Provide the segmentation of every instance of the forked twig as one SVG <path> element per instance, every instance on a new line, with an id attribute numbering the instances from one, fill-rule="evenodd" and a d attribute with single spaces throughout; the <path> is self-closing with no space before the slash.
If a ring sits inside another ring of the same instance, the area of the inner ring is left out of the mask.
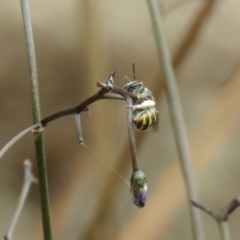
<path id="1" fill-rule="evenodd" d="M 235 197 L 227 206 L 222 209 L 219 215 L 219 218 L 222 220 L 227 220 L 229 215 L 236 210 L 236 207 L 237 209 L 240 205 L 240 196 L 236 197 Z"/>
<path id="2" fill-rule="evenodd" d="M 217 221 L 218 221 L 219 215 L 211 209 L 203 205 L 196 201 L 192 200 L 191 199 L 191 203 L 194 204 L 192 205 L 200 209 L 209 215 Z"/>
<path id="3" fill-rule="evenodd" d="M 228 204 L 221 210 L 219 214 L 214 212 L 213 210 L 203 205 L 196 201 L 192 200 L 191 201 L 192 204 L 196 207 L 200 209 L 209 215 L 214 219 L 217 221 L 219 228 L 221 239 L 222 240 L 230 240 L 230 235 L 227 222 L 229 215 L 237 209 L 240 205 L 240 195 L 232 200 L 231 200 L 229 204 Z"/>
<path id="4" fill-rule="evenodd" d="M 118 87 L 109 85 L 105 83 L 101 83 L 99 82 L 98 81 L 97 86 L 102 88 L 98 91 L 98 92 L 84 101 L 78 105 L 76 107 L 64 110 L 51 115 L 41 120 L 40 122 L 44 128 L 49 122 L 50 122 L 62 117 L 73 114 L 82 112 L 83 110 L 91 104 L 99 100 L 104 99 L 117 99 L 121 100 L 125 99 L 125 101 L 127 97 L 130 97 L 134 99 L 138 99 L 138 95 L 132 93 L 125 90 L 125 89 Z M 110 92 L 117 94 L 118 95 L 106 94 Z"/>
<path id="5" fill-rule="evenodd" d="M 86 111 L 87 106 L 99 100 L 106 99 L 126 100 L 127 97 L 132 97 L 133 99 L 137 99 L 138 97 L 137 95 L 129 92 L 119 87 L 108 86 L 109 88 L 110 89 L 103 88 L 102 85 L 98 83 L 99 87 L 102 87 L 98 92 L 92 96 L 88 98 L 80 104 L 73 108 L 67 109 L 53 114 L 45 118 L 38 123 L 29 127 L 18 134 L 13 138 L 1 149 L 0 154 L 0 160 L 6 152 L 18 141 L 27 134 L 31 132 L 40 132 L 46 127 L 48 123 L 53 121 L 59 118 L 69 115 L 79 114 L 82 111 Z M 109 93 L 109 90 L 114 93 Z"/>
<path id="6" fill-rule="evenodd" d="M 29 191 L 31 184 L 37 182 L 37 180 L 32 172 L 32 165 L 31 163 L 28 159 L 24 161 L 24 181 L 18 204 L 15 211 L 10 225 L 9 228 L 4 236 L 4 239 L 7 240 L 12 240 L 12 235 L 17 222 L 24 204 L 26 200 L 27 195 Z"/>

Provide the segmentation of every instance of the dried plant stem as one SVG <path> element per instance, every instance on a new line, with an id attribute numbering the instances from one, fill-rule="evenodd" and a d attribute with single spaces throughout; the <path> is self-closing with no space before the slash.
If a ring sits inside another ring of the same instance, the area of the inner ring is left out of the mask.
<path id="1" fill-rule="evenodd" d="M 128 107 L 127 112 L 127 118 L 128 132 L 130 147 L 131 152 L 132 166 L 133 172 L 135 172 L 139 170 L 139 168 L 137 158 L 137 153 L 135 139 L 134 135 L 133 122 L 133 109 L 130 107 Z M 133 104 L 132 98 L 128 97 L 130 98 L 127 98 L 127 102 L 128 106 L 132 106 Z"/>
<path id="2" fill-rule="evenodd" d="M 34 125 L 33 125 L 30 127 L 24 130 L 18 134 L 13 138 L 1 149 L 0 154 L 0 160 L 6 152 L 18 141 L 27 134 L 37 128 L 41 127 L 41 124 L 39 123 Z"/>
<path id="3" fill-rule="evenodd" d="M 75 123 L 76 127 L 77 136 L 79 144 L 83 144 L 82 130 L 81 123 L 81 117 L 79 113 L 75 113 L 74 116 Z"/>
<path id="4" fill-rule="evenodd" d="M 230 213 L 231 214 L 239 205 L 239 197 L 234 199 L 225 207 L 223 209 L 220 213 L 220 214 L 215 213 L 213 210 L 193 200 L 191 200 L 192 205 L 200 209 L 204 212 L 211 216 L 213 219 L 217 221 L 219 229 L 221 240 L 230 240 L 230 234 L 229 232 L 227 220 Z"/>
<path id="5" fill-rule="evenodd" d="M 189 199 L 193 199 L 197 200 L 197 196 L 191 161 L 190 156 L 188 141 L 183 118 L 176 82 L 167 46 L 165 39 L 164 34 L 160 13 L 158 9 L 158 5 L 156 0 L 147 0 L 150 12 L 156 40 L 156 44 L 161 67 L 164 79 L 166 92 L 170 115 L 174 132 L 175 138 L 176 143 L 181 165 L 188 196 Z M 195 240 L 202 240 L 203 236 L 202 225 L 199 211 L 195 209 L 189 201 L 189 206 L 191 214 L 193 235 Z"/>
<path id="6" fill-rule="evenodd" d="M 49 122 L 50 122 L 62 117 L 73 114 L 78 114 L 82 111 L 89 111 L 85 108 L 96 101 L 103 99 L 107 99 L 126 100 L 127 96 L 128 98 L 130 93 L 125 90 L 118 87 L 113 87 L 112 91 L 121 92 L 122 95 L 116 94 L 111 94 L 109 93 L 105 94 L 108 90 L 104 88 L 100 89 L 97 93 L 87 99 L 80 104 L 73 108 L 68 109 L 58 112 L 47 117 L 40 121 L 39 123 L 35 124 L 24 130 L 18 134 L 12 139 L 1 149 L 0 154 L 0 160 L 6 152 L 18 141 L 24 136 L 30 132 L 39 132 L 43 130 L 43 126 L 45 128 Z M 131 97 L 136 98 L 136 95 L 132 94 Z"/>
<path id="7" fill-rule="evenodd" d="M 206 213 L 217 221 L 218 221 L 219 215 L 216 213 L 211 209 L 205 206 L 204 206 L 198 202 L 197 202 L 193 200 L 191 200 L 191 202 L 193 205 L 194 206 L 198 208 Z"/>
<path id="8" fill-rule="evenodd" d="M 31 23 L 30 12 L 28 4 L 28 0 L 20 0 L 23 19 L 26 40 L 27 46 L 28 57 L 30 77 L 31 87 L 32 104 L 32 108 L 33 120 L 34 124 L 40 122 L 41 118 L 40 109 L 40 104 L 38 90 L 37 70 L 34 43 L 32 28 Z M 52 235 L 50 218 L 49 201 L 49 197 L 48 190 L 46 169 L 45 156 L 44 144 L 43 139 L 43 132 L 36 134 L 35 140 L 36 158 L 37 158 L 38 172 L 39 183 L 41 202 L 42 214 L 42 218 L 44 237 L 45 240 L 52 240 Z"/>
<path id="9" fill-rule="evenodd" d="M 126 101 L 127 97 L 128 97 L 132 98 L 136 100 L 138 99 L 138 95 L 130 92 L 122 88 L 116 86 L 112 86 L 105 83 L 101 83 L 99 82 L 98 81 L 97 86 L 102 88 L 97 92 L 97 93 L 88 98 L 84 101 L 75 107 L 58 112 L 51 115 L 41 120 L 40 122 L 44 128 L 48 123 L 49 123 L 57 119 L 65 116 L 74 114 L 79 113 L 83 111 L 88 111 L 86 108 L 91 104 L 99 100 L 104 99 L 114 99 L 121 100 L 125 99 Z M 107 94 L 110 91 L 116 94 Z M 105 97 L 105 94 L 106 94 L 107 98 Z"/>
<path id="10" fill-rule="evenodd" d="M 30 161 L 29 160 L 25 160 L 24 163 L 24 181 L 22 190 L 20 196 L 18 204 L 16 210 L 14 214 L 9 228 L 7 232 L 4 236 L 4 239 L 7 240 L 11 240 L 12 238 L 13 231 L 14 229 L 20 214 L 26 199 L 28 193 L 31 185 L 32 183 L 37 182 L 32 172 L 32 165 Z"/>

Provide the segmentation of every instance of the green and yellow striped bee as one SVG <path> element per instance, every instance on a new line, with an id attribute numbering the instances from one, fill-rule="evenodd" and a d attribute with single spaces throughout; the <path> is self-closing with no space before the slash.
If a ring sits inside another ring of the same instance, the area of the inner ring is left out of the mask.
<path id="1" fill-rule="evenodd" d="M 135 80 L 135 76 L 134 75 L 134 80 L 122 87 L 126 90 L 139 95 L 139 99 L 135 101 L 134 101 L 132 106 L 127 106 L 133 108 L 133 121 L 135 126 L 138 130 L 143 131 L 150 129 L 152 127 L 157 124 L 158 118 L 158 112 L 155 107 L 155 102 L 154 98 L 152 94 L 147 88 L 143 87 L 143 83 Z"/>

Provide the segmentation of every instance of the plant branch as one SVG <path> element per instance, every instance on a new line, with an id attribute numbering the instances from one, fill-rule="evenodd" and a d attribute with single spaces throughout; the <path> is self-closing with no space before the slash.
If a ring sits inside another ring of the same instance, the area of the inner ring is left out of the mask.
<path id="1" fill-rule="evenodd" d="M 189 150 L 189 146 L 182 113 L 180 101 L 175 78 L 165 37 L 160 13 L 158 9 L 158 5 L 156 0 L 147 0 L 150 12 L 155 35 L 157 50 L 162 71 L 164 79 L 165 87 L 169 109 L 171 119 L 175 137 L 175 139 L 179 156 L 182 170 L 189 199 L 197 199 L 196 187 L 194 179 Z M 199 210 L 195 209 L 189 202 L 192 224 L 192 229 L 193 235 L 195 240 L 199 240 L 203 239 L 203 233 Z"/>
<path id="2" fill-rule="evenodd" d="M 40 121 L 40 123 L 35 124 L 24 130 L 18 134 L 13 138 L 1 149 L 0 154 L 0 160 L 9 149 L 18 141 L 24 136 L 29 133 L 32 132 L 36 132 L 38 133 L 42 131 L 44 127 L 46 127 L 48 123 L 57 119 L 64 116 L 82 112 L 83 111 L 88 111 L 87 106 L 88 106 L 98 100 L 107 99 L 126 100 L 127 97 L 130 96 L 137 100 L 138 96 L 118 87 L 111 87 L 111 91 L 116 92 L 116 94 L 108 93 L 109 90 L 103 88 L 100 90 L 98 92 L 75 107 L 58 112 L 47 117 Z M 117 94 L 121 91 L 121 95 Z"/>
<path id="3" fill-rule="evenodd" d="M 85 108 L 87 107 L 91 104 L 98 100 L 100 100 L 103 96 L 105 94 L 110 90 L 104 89 L 106 88 L 101 88 L 97 93 L 92 96 L 88 98 L 84 101 L 75 107 L 58 112 L 51 115 L 41 120 L 40 122 L 44 128 L 49 122 L 50 122 L 62 117 L 69 115 L 76 114 L 74 113 L 79 113 L 87 109 Z"/>
<path id="4" fill-rule="evenodd" d="M 10 240 L 12 239 L 12 235 L 17 222 L 21 212 L 23 208 L 23 206 L 26 200 L 27 195 L 29 191 L 30 187 L 32 183 L 36 183 L 37 181 L 32 172 L 32 165 L 31 163 L 28 159 L 24 161 L 24 181 L 18 204 L 14 214 L 10 225 L 8 230 L 4 236 L 4 239 L 6 240 Z"/>
<path id="5" fill-rule="evenodd" d="M 89 105 L 101 99 L 106 99 L 104 98 L 113 99 L 118 99 L 122 100 L 128 98 L 126 97 L 130 97 L 134 99 L 138 99 L 138 95 L 127 91 L 124 89 L 119 87 L 115 87 L 111 85 L 109 85 L 105 83 L 97 83 L 97 86 L 102 88 L 97 92 L 97 93 L 88 98 L 84 101 L 75 107 L 58 112 L 47 117 L 40 121 L 40 122 L 44 128 L 48 123 L 57 119 L 65 116 L 70 115 L 84 111 Z M 110 91 L 117 94 L 119 95 L 105 94 L 109 92 L 110 92 Z"/>
<path id="6" fill-rule="evenodd" d="M 76 127 L 77 136 L 79 144 L 83 144 L 82 130 L 81 123 L 81 117 L 79 113 L 75 113 L 74 116 L 75 123 Z"/>
<path id="7" fill-rule="evenodd" d="M 209 215 L 217 221 L 218 221 L 219 217 L 219 214 L 216 213 L 211 209 L 193 200 L 191 200 L 191 203 L 196 207 L 200 209 Z"/>
<path id="8" fill-rule="evenodd" d="M 133 172 L 135 172 L 139 170 L 139 168 L 137 158 L 137 153 L 135 139 L 134 135 L 133 120 L 133 109 L 131 107 L 127 107 L 127 116 L 128 134 L 129 140 L 131 153 L 132 165 Z M 132 106 L 133 104 L 132 98 L 128 97 L 127 100 L 127 102 L 128 106 Z"/>
<path id="9" fill-rule="evenodd" d="M 106 94 L 100 99 L 108 99 L 123 100 L 127 100 L 125 98 L 120 95 L 116 94 Z"/>
<path id="10" fill-rule="evenodd" d="M 240 196 L 236 197 L 227 205 L 227 206 L 222 209 L 219 215 L 220 219 L 225 220 L 227 220 L 228 216 L 234 211 L 236 210 L 236 208 L 240 206 Z"/>
<path id="11" fill-rule="evenodd" d="M 230 240 L 230 235 L 227 221 L 228 217 L 228 215 L 232 213 L 239 205 L 239 197 L 235 198 L 220 212 L 220 214 L 215 213 L 214 211 L 207 207 L 193 200 L 191 200 L 191 203 L 196 207 L 200 209 L 209 215 L 214 219 L 217 221 L 219 229 L 221 240 Z"/>
<path id="12" fill-rule="evenodd" d="M 31 86 L 32 106 L 33 122 L 34 124 L 40 122 L 41 117 L 40 110 L 40 104 L 38 91 L 38 87 L 37 70 L 35 52 L 33 35 L 28 0 L 20 0 L 23 20 L 27 47 L 28 59 Z M 45 152 L 43 138 L 43 131 L 35 136 L 35 144 L 38 173 L 41 202 L 42 220 L 43 226 L 44 240 L 52 240 L 52 236 L 50 216 L 49 197 L 47 181 L 46 165 L 45 160 Z"/>
<path id="13" fill-rule="evenodd" d="M 30 132 L 31 132 L 35 129 L 38 129 L 42 126 L 40 125 L 42 124 L 39 123 L 35 124 L 28 128 L 24 130 L 18 134 L 13 138 L 1 149 L 0 154 L 0 160 L 6 152 L 17 142 L 23 137 Z"/>

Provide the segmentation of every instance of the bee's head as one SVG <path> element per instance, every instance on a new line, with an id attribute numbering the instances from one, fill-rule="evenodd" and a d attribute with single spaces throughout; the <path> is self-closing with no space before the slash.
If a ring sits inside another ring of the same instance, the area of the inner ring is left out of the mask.
<path id="1" fill-rule="evenodd" d="M 136 92 L 134 91 L 139 90 L 143 87 L 143 83 L 135 80 L 134 81 L 130 81 L 132 82 L 126 84 L 123 88 L 128 91 L 131 92 Z"/>
<path id="2" fill-rule="evenodd" d="M 131 80 L 127 77 L 126 77 L 130 82 L 123 87 L 126 90 L 130 92 L 137 93 L 142 89 L 143 85 L 143 83 L 136 80 L 134 79 L 136 79 L 135 70 L 135 65 L 136 64 L 132 63 L 133 73 L 133 80 Z"/>

